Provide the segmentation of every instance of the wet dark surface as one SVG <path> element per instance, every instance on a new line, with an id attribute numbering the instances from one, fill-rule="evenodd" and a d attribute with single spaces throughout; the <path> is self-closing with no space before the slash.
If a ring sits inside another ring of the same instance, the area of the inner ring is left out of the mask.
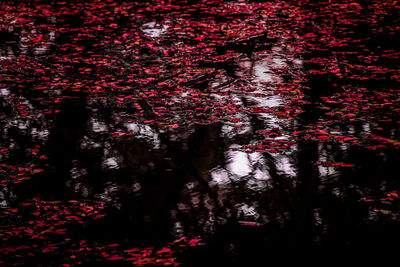
<path id="1" fill-rule="evenodd" d="M 80 2 L 36 1 L 29 4 L 0 4 L 0 105 L 1 109 L 0 186 L 0 263 L 5 265 L 60 266 L 83 266 L 168 265 L 203 266 L 210 263 L 242 266 L 261 259 L 298 260 L 282 255 L 300 251 L 305 255 L 326 254 L 328 260 L 347 253 L 354 255 L 357 250 L 377 252 L 398 248 L 399 229 L 400 79 L 399 57 L 400 5 L 395 1 L 327 1 L 315 3 L 307 1 L 208 1 Z"/>

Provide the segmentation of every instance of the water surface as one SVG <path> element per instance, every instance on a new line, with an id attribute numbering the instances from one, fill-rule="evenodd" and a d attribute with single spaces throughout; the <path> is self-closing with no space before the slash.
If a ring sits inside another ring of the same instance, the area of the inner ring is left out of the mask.
<path id="1" fill-rule="evenodd" d="M 0 25 L 1 174 L 0 209 L 1 263 L 10 266 L 29 263 L 40 266 L 111 265 L 202 265 L 211 257 L 222 264 L 246 264 L 249 260 L 262 258 L 265 253 L 300 251 L 311 253 L 338 250 L 395 248 L 399 232 L 399 91 L 399 50 L 395 44 L 399 42 L 399 5 L 394 1 L 326 1 L 316 4 L 306 1 L 207 1 L 67 2 L 37 1 L 30 4 L 2 3 Z"/>

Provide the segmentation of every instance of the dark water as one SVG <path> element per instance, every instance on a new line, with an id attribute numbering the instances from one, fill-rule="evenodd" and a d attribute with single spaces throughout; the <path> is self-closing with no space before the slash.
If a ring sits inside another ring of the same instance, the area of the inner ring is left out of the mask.
<path id="1" fill-rule="evenodd" d="M 171 265 L 200 266 L 210 263 L 247 265 L 249 261 L 277 257 L 280 253 L 301 252 L 308 256 L 326 252 L 331 259 L 345 252 L 390 250 L 398 247 L 399 229 L 399 204 L 400 86 L 399 56 L 400 6 L 396 1 L 328 1 L 316 3 L 305 1 L 223 1 L 81 2 L 36 1 L 29 4 L 2 3 L 0 21 L 1 171 L 0 212 L 0 263 L 6 265 L 58 266 Z"/>

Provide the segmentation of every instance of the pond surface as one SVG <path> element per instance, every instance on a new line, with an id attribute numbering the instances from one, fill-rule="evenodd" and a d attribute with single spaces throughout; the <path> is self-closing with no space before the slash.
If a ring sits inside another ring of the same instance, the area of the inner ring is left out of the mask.
<path id="1" fill-rule="evenodd" d="M 400 62 L 400 5 L 395 1 L 289 1 L 198 1 L 84 1 L 80 2 L 34 1 L 28 4 L 2 3 L 0 11 L 0 128 L 1 132 L 0 155 L 0 265 L 67 266 L 123 266 L 128 265 L 147 266 L 170 265 L 201 266 L 209 263 L 212 256 L 220 264 L 244 264 L 278 252 L 303 251 L 312 254 L 316 252 L 372 250 L 395 248 L 399 237 L 400 167 Z"/>

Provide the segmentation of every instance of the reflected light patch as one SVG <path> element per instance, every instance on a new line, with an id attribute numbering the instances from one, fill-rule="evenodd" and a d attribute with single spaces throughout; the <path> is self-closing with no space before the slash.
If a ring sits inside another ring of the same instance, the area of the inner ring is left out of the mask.
<path id="1" fill-rule="evenodd" d="M 239 151 L 234 151 L 230 150 L 227 154 L 227 158 L 229 159 L 229 162 L 227 166 L 228 171 L 233 174 L 240 176 L 240 177 L 248 175 L 251 171 L 250 164 L 247 153 Z"/>
<path id="2" fill-rule="evenodd" d="M 225 169 L 221 168 L 218 168 L 211 171 L 211 175 L 212 181 L 213 182 L 220 185 L 225 185 L 230 183 L 229 175 L 227 171 Z"/>

